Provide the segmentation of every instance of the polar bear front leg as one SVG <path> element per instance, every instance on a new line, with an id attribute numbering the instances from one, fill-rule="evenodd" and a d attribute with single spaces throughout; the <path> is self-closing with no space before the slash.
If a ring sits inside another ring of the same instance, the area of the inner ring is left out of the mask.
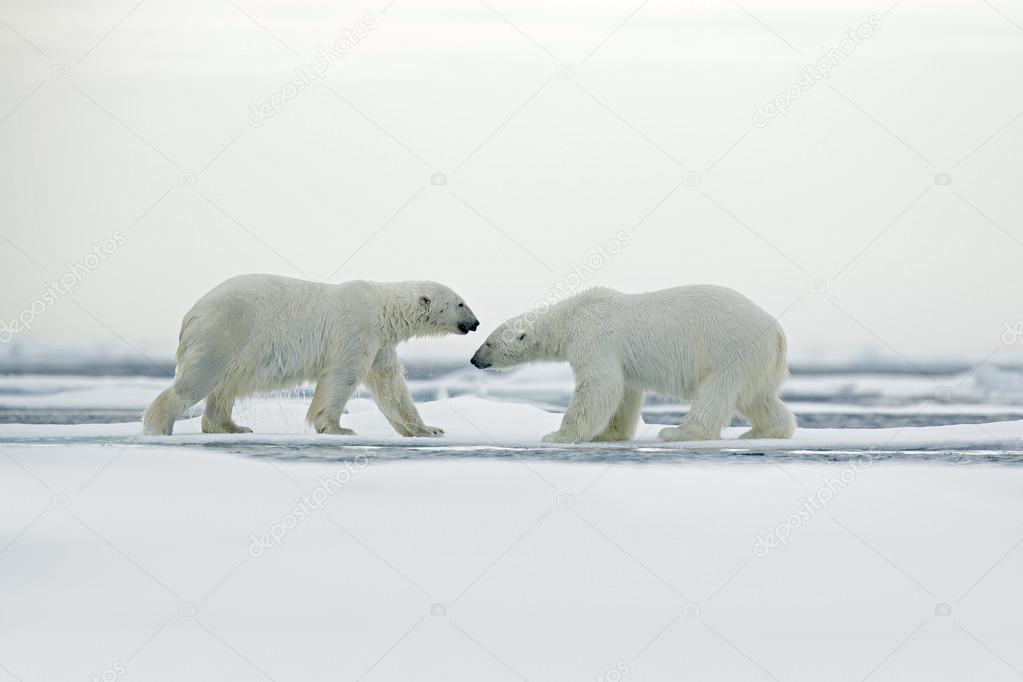
<path id="1" fill-rule="evenodd" d="M 394 348 L 386 348 L 379 351 L 367 375 L 366 381 L 380 410 L 391 425 L 400 435 L 408 437 L 417 436 L 437 437 L 445 435 L 441 428 L 425 425 L 420 416 L 412 399 Z"/>
<path id="2" fill-rule="evenodd" d="M 634 435 L 643 403 L 643 390 L 630 388 L 625 390 L 622 401 L 605 429 L 594 437 L 593 441 L 606 441 L 610 442 L 631 440 Z"/>
<path id="3" fill-rule="evenodd" d="M 550 443 L 572 443 L 589 441 L 605 430 L 618 407 L 622 402 L 625 390 L 623 377 L 620 372 L 608 371 L 604 368 L 606 373 L 602 374 L 575 369 L 576 377 L 576 387 L 559 429 L 544 436 L 542 441 Z"/>
<path id="4" fill-rule="evenodd" d="M 360 383 L 360 376 L 354 370 L 334 368 L 326 371 L 319 377 L 313 399 L 305 419 L 315 428 L 317 433 L 348 435 L 356 435 L 353 430 L 341 427 L 339 423 L 344 407 Z"/>

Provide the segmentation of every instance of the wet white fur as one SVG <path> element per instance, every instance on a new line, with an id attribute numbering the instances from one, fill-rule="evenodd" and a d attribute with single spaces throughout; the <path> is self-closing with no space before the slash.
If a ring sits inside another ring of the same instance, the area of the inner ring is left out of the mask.
<path id="1" fill-rule="evenodd" d="M 690 410 L 679 427 L 664 428 L 659 435 L 664 440 L 716 440 L 737 410 L 753 424 L 744 438 L 788 438 L 796 428 L 794 416 L 778 397 L 779 387 L 787 377 L 786 340 L 782 328 L 771 316 L 739 293 L 719 286 L 695 285 L 639 294 L 625 294 L 602 288 L 590 289 L 551 307 L 509 320 L 490 335 L 473 359 L 497 369 L 533 361 L 569 361 L 575 376 L 575 390 L 559 430 L 544 437 L 547 442 L 617 441 L 633 438 L 645 390 L 693 402 Z"/>
<path id="2" fill-rule="evenodd" d="M 385 417 L 404 436 L 437 436 L 442 430 L 424 425 L 411 398 L 395 350 L 396 345 L 413 337 L 458 333 L 459 322 L 475 323 L 475 316 L 454 291 L 435 282 L 378 283 L 359 280 L 333 285 L 268 275 L 245 275 L 223 282 L 201 298 L 185 316 L 181 327 L 174 384 L 155 399 L 144 414 L 144 434 L 171 434 L 175 419 L 186 409 L 206 398 L 202 426 L 204 432 L 238 432 L 251 430 L 235 424 L 230 417 L 235 399 L 249 394 L 294 386 L 307 381 L 316 381 L 316 390 L 306 418 L 318 432 L 352 434 L 338 424 L 345 405 L 360 383 L 366 382 Z"/>

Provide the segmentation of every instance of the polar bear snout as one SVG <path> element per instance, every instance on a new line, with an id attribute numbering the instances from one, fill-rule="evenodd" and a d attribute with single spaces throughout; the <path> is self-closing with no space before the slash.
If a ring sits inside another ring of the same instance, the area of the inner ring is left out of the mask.
<path id="1" fill-rule="evenodd" d="M 485 369 L 490 367 L 490 363 L 480 357 L 480 356 L 482 348 L 476 351 L 470 360 L 470 364 L 477 368 L 481 369 Z"/>
<path id="2" fill-rule="evenodd" d="M 480 323 L 473 311 L 458 294 L 448 287 L 434 282 L 422 283 L 418 299 L 421 306 L 420 315 L 426 326 L 428 335 L 454 333 L 465 335 L 477 329 Z"/>
<path id="3" fill-rule="evenodd" d="M 460 301 L 455 309 L 458 316 L 457 321 L 455 325 L 459 333 L 464 335 L 476 330 L 479 326 L 479 320 L 468 305 Z"/>

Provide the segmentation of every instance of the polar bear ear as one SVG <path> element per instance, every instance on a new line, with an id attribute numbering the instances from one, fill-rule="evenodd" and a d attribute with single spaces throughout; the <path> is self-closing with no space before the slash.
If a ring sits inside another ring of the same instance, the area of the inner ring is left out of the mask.
<path id="1" fill-rule="evenodd" d="M 431 303 L 431 300 L 429 296 L 425 295 L 420 295 L 419 300 L 420 304 L 427 306 Z"/>

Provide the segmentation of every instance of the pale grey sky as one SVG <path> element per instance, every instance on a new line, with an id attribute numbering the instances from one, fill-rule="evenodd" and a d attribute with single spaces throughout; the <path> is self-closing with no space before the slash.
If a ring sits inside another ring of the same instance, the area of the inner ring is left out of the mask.
<path id="1" fill-rule="evenodd" d="M 504 319 L 531 306 L 622 230 L 629 243 L 578 283 L 638 291 L 703 281 L 735 287 L 783 320 L 795 359 L 840 359 L 870 350 L 909 357 L 1023 358 L 1023 343 L 1005 343 L 1006 329 L 1023 329 L 1023 117 L 1023 4 L 1003 0 L 806 3 L 780 2 L 553 1 L 290 3 L 279 0 L 128 0 L 0 2 L 0 318 L 6 324 L 28 311 L 31 329 L 13 334 L 12 344 L 104 345 L 171 354 L 182 315 L 201 294 L 228 276 L 265 271 L 316 280 L 434 278 L 456 288 L 478 312 L 483 336 Z M 363 34 L 345 55 L 263 121 L 254 121 L 251 106 L 272 99 L 295 74 L 317 68 L 317 48 L 331 45 L 349 29 Z M 124 238 L 92 268 L 78 268 L 72 293 L 46 296 L 46 285 L 117 234 Z M 414 343 L 409 353 L 468 357 L 482 336 Z M 798 95 L 785 114 L 754 125 L 754 110 L 792 87 Z M 799 82 L 802 69 L 832 54 L 829 78 Z M 843 44 L 848 32 L 873 21 L 869 37 Z"/>

